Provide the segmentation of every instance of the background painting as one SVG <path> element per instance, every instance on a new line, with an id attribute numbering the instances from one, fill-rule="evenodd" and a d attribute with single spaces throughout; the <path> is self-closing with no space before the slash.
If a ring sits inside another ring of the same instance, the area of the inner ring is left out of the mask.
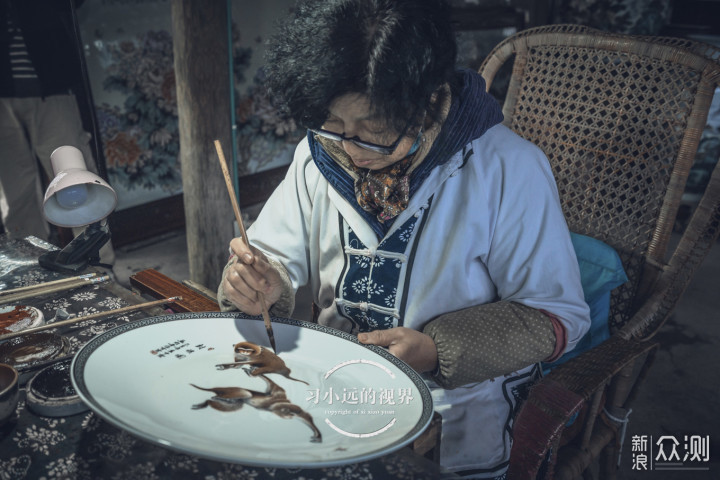
<path id="1" fill-rule="evenodd" d="M 109 181 L 118 194 L 117 211 L 181 192 L 182 188 L 178 158 L 179 147 L 170 19 L 170 2 L 166 0 L 149 0 L 129 2 L 121 0 L 86 0 L 78 12 L 78 16 L 101 140 L 104 152 Z"/>
<path id="2" fill-rule="evenodd" d="M 171 29 L 171 4 L 169 0 L 86 0 L 78 12 L 78 16 L 101 139 L 110 183 L 118 194 L 118 211 L 182 193 L 179 159 L 179 137 Z M 261 67 L 265 41 L 272 32 L 275 21 L 286 14 L 294 0 L 267 0 L 259 3 L 251 0 L 232 0 L 233 65 L 235 76 L 235 102 L 236 140 L 235 157 L 239 174 L 247 175 L 290 164 L 295 145 L 301 136 L 294 123 L 281 116 L 270 104 L 263 86 Z"/>

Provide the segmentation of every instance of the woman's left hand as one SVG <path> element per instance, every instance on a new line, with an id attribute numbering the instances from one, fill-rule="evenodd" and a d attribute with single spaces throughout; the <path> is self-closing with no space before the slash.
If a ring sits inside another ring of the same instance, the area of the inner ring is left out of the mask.
<path id="1" fill-rule="evenodd" d="M 422 373 L 434 370 L 438 362 L 436 345 L 430 336 L 419 331 L 404 327 L 397 327 L 388 329 L 359 333 L 358 340 L 364 344 L 370 344 L 388 348 L 389 352 L 405 362 L 418 372 Z"/>

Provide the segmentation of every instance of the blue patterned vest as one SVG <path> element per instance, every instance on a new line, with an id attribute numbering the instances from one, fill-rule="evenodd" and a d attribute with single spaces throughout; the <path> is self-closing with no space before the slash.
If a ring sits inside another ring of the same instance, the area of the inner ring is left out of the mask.
<path id="1" fill-rule="evenodd" d="M 345 263 L 342 274 L 336 287 L 336 304 L 340 314 L 355 324 L 354 330 L 362 332 L 401 326 L 408 294 L 407 288 L 418 240 L 429 210 L 429 203 L 421 209 L 381 242 L 376 249 L 367 248 L 346 222 L 341 218 L 343 245 L 345 256 Z"/>

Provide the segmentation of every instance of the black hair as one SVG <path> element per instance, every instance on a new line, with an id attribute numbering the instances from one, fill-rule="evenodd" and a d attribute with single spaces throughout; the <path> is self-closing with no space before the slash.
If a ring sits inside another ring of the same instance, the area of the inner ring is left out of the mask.
<path id="1" fill-rule="evenodd" d="M 300 0 L 291 16 L 279 25 L 268 46 L 265 59 L 268 87 L 276 102 L 299 124 L 307 128 L 318 128 L 327 120 L 329 105 L 338 97 L 352 92 L 368 95 L 372 111 L 398 132 L 412 120 L 417 128 L 425 113 L 435 120 L 432 95 L 444 84 L 452 81 L 455 75 L 456 47 L 454 32 L 450 20 L 450 8 L 446 0 Z"/>

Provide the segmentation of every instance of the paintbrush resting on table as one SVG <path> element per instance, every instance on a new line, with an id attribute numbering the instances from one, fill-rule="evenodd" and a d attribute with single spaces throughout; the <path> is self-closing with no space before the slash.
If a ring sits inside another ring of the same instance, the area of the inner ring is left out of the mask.
<path id="1" fill-rule="evenodd" d="M 45 330 L 77 323 L 83 321 L 92 320 L 109 316 L 122 314 L 167 303 L 172 303 L 182 298 L 180 297 L 172 297 L 128 306 L 106 311 L 50 323 L 40 326 L 6 334 L 0 336 L 0 341 L 6 340 L 12 338 Z"/>
<path id="2" fill-rule="evenodd" d="M 3 304 L 25 299 L 72 289 L 104 282 L 108 281 L 110 277 L 106 275 L 102 276 L 93 276 L 96 274 L 89 274 L 76 277 L 48 282 L 5 291 L 0 294 L 0 304 Z"/>

